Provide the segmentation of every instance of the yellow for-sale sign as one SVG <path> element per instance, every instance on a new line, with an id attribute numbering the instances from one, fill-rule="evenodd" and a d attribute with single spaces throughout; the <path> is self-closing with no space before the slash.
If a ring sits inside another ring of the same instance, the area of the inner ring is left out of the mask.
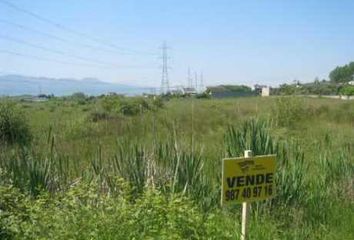
<path id="1" fill-rule="evenodd" d="M 275 155 L 268 155 L 264 156 L 259 156 L 247 158 L 242 157 L 240 158 L 231 158 L 223 159 L 222 174 L 222 204 L 237 203 L 257 201 L 271 198 L 275 196 L 275 169 L 276 171 Z"/>

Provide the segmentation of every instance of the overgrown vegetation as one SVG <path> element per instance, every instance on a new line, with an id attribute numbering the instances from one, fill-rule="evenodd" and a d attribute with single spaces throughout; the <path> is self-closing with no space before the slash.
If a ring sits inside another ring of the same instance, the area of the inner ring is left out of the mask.
<path id="1" fill-rule="evenodd" d="M 334 70 L 330 72 L 329 76 L 331 81 L 333 82 L 342 83 L 346 83 L 350 81 L 353 81 L 354 71 L 354 62 L 350 62 L 350 63 L 343 66 L 339 66 L 334 69 Z"/>
<path id="2" fill-rule="evenodd" d="M 163 103 L 160 97 L 150 98 L 151 99 L 139 97 L 130 98 L 119 96 L 104 96 L 101 102 L 101 105 L 104 111 L 109 114 L 120 114 L 128 116 L 132 116 L 140 114 L 150 110 L 156 110 L 163 107 Z"/>
<path id="3" fill-rule="evenodd" d="M 350 85 L 346 86 L 343 86 L 340 91 L 341 94 L 344 95 L 349 96 L 353 96 L 354 94 L 354 86 Z"/>
<path id="4" fill-rule="evenodd" d="M 309 112 L 307 112 L 304 105 L 305 105 L 304 100 L 299 98 L 293 97 L 283 97 L 281 98 L 277 98 L 274 105 L 272 109 L 272 115 L 276 125 L 281 127 L 285 127 L 292 128 L 294 127 L 296 123 L 308 117 Z"/>
<path id="5" fill-rule="evenodd" d="M 354 82 L 354 62 L 350 62 L 350 63 L 343 66 L 338 66 L 330 72 L 329 76 L 329 80 L 316 78 L 313 82 L 305 83 L 301 83 L 296 79 L 293 84 L 283 84 L 278 88 L 273 89 L 273 94 L 278 95 L 341 95 L 350 96 L 354 95 L 353 86 L 348 83 Z"/>
<path id="6" fill-rule="evenodd" d="M 34 103 L 22 109 L 23 114 L 15 115 L 20 119 L 28 118 L 34 144 L 2 147 L 0 155 L 0 239 L 234 239 L 240 236 L 240 207 L 220 207 L 220 187 L 221 161 L 222 157 L 241 156 L 245 149 L 250 149 L 256 154 L 277 154 L 277 194 L 274 199 L 253 204 L 251 213 L 250 239 L 354 239 L 352 228 L 354 222 L 354 146 L 352 140 L 354 136 L 354 106 L 350 103 L 327 99 L 285 98 L 249 98 L 222 100 L 199 99 L 175 99 L 163 103 L 161 99 L 123 98 L 119 96 L 109 96 L 85 101 L 85 111 L 81 111 L 82 105 L 73 99 L 53 99 L 43 103 Z M 128 103 L 132 111 L 128 114 L 122 111 Z M 19 111 L 15 105 L 7 105 L 9 111 Z"/>
<path id="7" fill-rule="evenodd" d="M 14 144 L 25 145 L 31 142 L 31 134 L 30 129 L 26 121 L 26 118 L 14 102 L 4 101 L 6 102 L 0 102 L 0 142 L 3 144 L 7 144 L 11 145 Z"/>

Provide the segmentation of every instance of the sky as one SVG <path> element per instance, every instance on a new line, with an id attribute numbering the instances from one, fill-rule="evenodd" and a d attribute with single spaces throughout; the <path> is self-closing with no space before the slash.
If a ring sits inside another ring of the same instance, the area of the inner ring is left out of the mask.
<path id="1" fill-rule="evenodd" d="M 327 78 L 330 71 L 337 66 L 346 64 L 354 59 L 354 33 L 353 29 L 354 17 L 354 1 L 301 0 L 294 1 L 286 0 L 247 0 L 213 0 L 141 0 L 137 1 L 105 0 L 60 0 L 55 1 L 41 0 L 6 0 L 22 10 L 9 7 L 0 0 L 0 74 L 13 73 L 32 76 L 41 76 L 59 78 L 80 78 L 93 77 L 103 81 L 142 86 L 150 86 L 159 87 L 161 82 L 161 47 L 164 41 L 168 44 L 169 85 L 186 85 L 188 67 L 199 76 L 202 71 L 205 85 L 230 84 L 265 84 L 273 86 L 298 80 L 305 82 L 313 81 L 316 77 Z"/>

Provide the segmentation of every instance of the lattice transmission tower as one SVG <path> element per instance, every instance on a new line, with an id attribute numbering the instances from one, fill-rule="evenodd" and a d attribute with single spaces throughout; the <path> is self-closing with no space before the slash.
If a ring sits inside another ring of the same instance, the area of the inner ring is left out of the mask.
<path id="1" fill-rule="evenodd" d="M 161 85 L 161 90 L 160 88 L 161 94 L 166 94 L 170 92 L 169 78 L 168 69 L 168 54 L 167 52 L 168 48 L 166 42 L 164 42 L 162 48 L 162 68 Z"/>

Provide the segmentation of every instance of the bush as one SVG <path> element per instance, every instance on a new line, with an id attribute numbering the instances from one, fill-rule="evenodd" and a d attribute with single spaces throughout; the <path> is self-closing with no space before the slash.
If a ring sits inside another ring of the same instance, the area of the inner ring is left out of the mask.
<path id="1" fill-rule="evenodd" d="M 210 99 L 211 97 L 211 95 L 205 92 L 198 94 L 196 96 L 197 99 Z"/>
<path id="2" fill-rule="evenodd" d="M 87 103 L 88 99 L 86 95 L 82 92 L 77 92 L 73 93 L 70 97 L 71 99 L 75 101 L 80 105 L 85 105 Z"/>
<path id="3" fill-rule="evenodd" d="M 52 196 L 45 194 L 40 195 L 36 199 L 32 199 L 9 186 L 0 186 L 0 234 L 1 239 L 133 239 L 204 239 L 207 235 L 208 239 L 228 239 L 237 237 L 232 235 L 234 229 L 233 225 L 223 225 L 224 220 L 211 215 L 204 217 L 202 212 L 190 201 L 184 197 L 176 195 L 168 198 L 155 189 L 146 189 L 140 198 L 131 201 L 129 195 L 122 186 L 116 186 L 123 191 L 116 197 L 109 194 L 99 194 L 95 183 L 82 182 L 63 193 Z"/>
<path id="4" fill-rule="evenodd" d="M 133 102 L 126 101 L 122 101 L 120 105 L 120 113 L 124 114 L 122 115 L 132 116 L 137 115 L 141 110 L 139 105 Z"/>
<path id="5" fill-rule="evenodd" d="M 123 99 L 120 103 L 120 113 L 124 114 L 122 115 L 132 116 L 137 115 L 140 113 L 142 113 L 151 109 L 149 102 L 147 101 L 143 98 L 137 98 L 133 99 Z"/>
<path id="6" fill-rule="evenodd" d="M 98 122 L 98 121 L 107 119 L 109 118 L 109 114 L 107 112 L 98 110 L 94 110 L 96 111 L 92 111 L 89 116 L 89 119 L 94 122 Z"/>
<path id="7" fill-rule="evenodd" d="M 12 145 L 13 144 L 25 145 L 30 143 L 32 137 L 29 126 L 27 122 L 23 112 L 20 111 L 14 103 L 8 102 L 0 103 L 0 141 L 4 143 Z"/>
<path id="8" fill-rule="evenodd" d="M 272 109 L 272 116 L 278 126 L 285 127 L 294 127 L 295 123 L 304 118 L 306 112 L 305 109 L 304 105 L 304 101 L 298 98 L 294 97 L 281 97 L 276 99 L 276 101 L 275 105 Z"/>
<path id="9" fill-rule="evenodd" d="M 347 85 L 349 86 L 346 86 L 342 88 L 341 87 L 340 94 L 348 96 L 353 96 L 354 94 L 354 86 L 353 86 Z"/>
<path id="10" fill-rule="evenodd" d="M 163 108 L 164 106 L 164 102 L 162 98 L 157 96 L 153 98 L 152 104 L 156 109 Z"/>
<path id="11" fill-rule="evenodd" d="M 86 95 L 82 92 L 76 92 L 72 94 L 71 97 L 72 99 L 79 100 L 84 100 L 86 99 Z"/>
<path id="12" fill-rule="evenodd" d="M 119 108 L 121 97 L 119 96 L 104 96 L 101 101 L 101 105 L 104 111 L 111 113 L 115 111 L 117 112 Z"/>
<path id="13" fill-rule="evenodd" d="M 151 108 L 150 102 L 143 98 L 126 98 L 119 96 L 105 96 L 101 102 L 102 107 L 106 112 L 111 113 L 119 113 L 128 116 L 133 116 L 143 112 L 151 110 L 152 106 Z M 157 106 L 154 104 L 161 104 L 157 102 L 155 103 L 153 102 L 154 106 Z"/>

